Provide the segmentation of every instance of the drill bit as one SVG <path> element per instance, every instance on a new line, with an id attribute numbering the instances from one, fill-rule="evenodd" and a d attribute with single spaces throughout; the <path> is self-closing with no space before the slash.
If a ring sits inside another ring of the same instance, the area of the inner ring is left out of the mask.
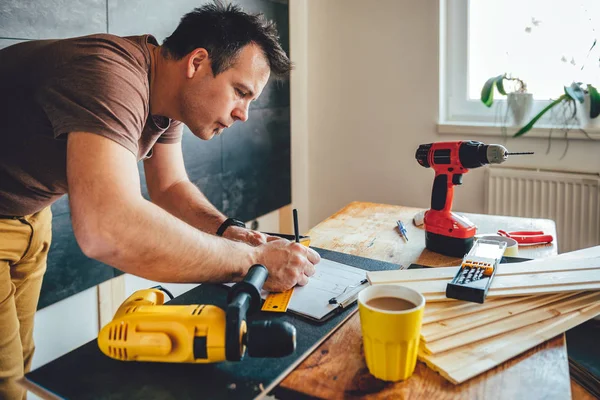
<path id="1" fill-rule="evenodd" d="M 406 233 L 407 231 L 402 221 L 399 220 L 397 221 L 398 229 L 402 237 L 407 241 L 408 241 L 407 235 Z"/>
<path id="2" fill-rule="evenodd" d="M 535 153 L 533 152 L 516 152 L 512 153 L 508 153 L 505 155 L 531 155 Z"/>

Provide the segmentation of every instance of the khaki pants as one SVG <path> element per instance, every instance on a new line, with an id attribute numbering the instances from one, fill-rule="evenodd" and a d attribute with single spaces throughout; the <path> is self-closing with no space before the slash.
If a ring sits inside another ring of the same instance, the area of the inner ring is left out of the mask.
<path id="1" fill-rule="evenodd" d="M 33 334 L 33 325 L 43 277 L 46 267 L 47 256 L 51 240 L 51 227 L 52 215 L 49 207 L 33 215 L 12 219 L 0 218 L 0 399 L 21 399 L 26 397 L 26 392 L 15 380 L 29 371 L 34 351 Z"/>

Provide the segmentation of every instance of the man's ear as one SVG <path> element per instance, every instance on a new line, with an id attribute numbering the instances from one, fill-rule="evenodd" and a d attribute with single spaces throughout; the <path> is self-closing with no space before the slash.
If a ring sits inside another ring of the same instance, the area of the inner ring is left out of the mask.
<path id="1" fill-rule="evenodd" d="M 186 77 L 190 79 L 194 77 L 196 73 L 203 69 L 210 69 L 210 62 L 208 53 L 206 49 L 202 48 L 197 48 L 188 54 L 186 58 L 187 61 L 186 66 Z"/>

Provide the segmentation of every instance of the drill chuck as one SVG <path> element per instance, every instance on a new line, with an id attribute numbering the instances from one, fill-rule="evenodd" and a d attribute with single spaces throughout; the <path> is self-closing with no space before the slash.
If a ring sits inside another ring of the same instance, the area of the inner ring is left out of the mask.
<path id="1" fill-rule="evenodd" d="M 503 145 L 493 144 L 487 145 L 480 142 L 471 141 L 467 141 L 462 143 L 459 149 L 459 160 L 463 167 L 468 169 L 480 167 L 489 164 L 499 164 L 507 160 L 508 154 L 507 150 Z"/>
<path id="2" fill-rule="evenodd" d="M 432 146 L 432 142 L 428 144 L 423 144 L 419 146 L 416 152 L 415 157 L 419 164 L 424 167 L 427 168 L 431 167 L 431 166 L 428 159 L 430 150 Z"/>
<path id="3" fill-rule="evenodd" d="M 507 160 L 509 153 L 507 149 L 504 146 L 496 144 L 487 145 L 487 150 L 486 152 L 488 163 L 493 164 L 498 164 L 502 163 Z"/>

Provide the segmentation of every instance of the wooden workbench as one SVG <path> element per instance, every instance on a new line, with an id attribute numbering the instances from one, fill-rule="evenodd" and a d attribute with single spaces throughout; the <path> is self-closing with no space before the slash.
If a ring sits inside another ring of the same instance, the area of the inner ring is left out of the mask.
<path id="1" fill-rule="evenodd" d="M 403 399 L 456 399 L 521 398 L 529 400 L 538 399 L 571 399 L 568 363 L 564 333 L 495 368 L 460 385 L 453 385 L 419 361 L 414 375 L 405 382 L 389 383 L 377 380 L 369 374 L 364 359 L 359 317 L 357 313 L 328 339 L 281 383 L 282 388 L 321 398 L 332 399 L 369 397 Z M 310 232 L 312 246 L 395 263 L 407 267 L 412 263 L 433 266 L 445 266 L 458 265 L 461 259 L 436 254 L 425 249 L 424 230 L 412 224 L 412 217 L 421 209 L 371 203 L 353 202 L 313 228 Z M 556 237 L 555 223 L 550 220 L 460 213 L 466 216 L 478 226 L 478 233 L 495 233 L 499 228 L 507 231 L 528 230 L 541 230 Z M 552 244 L 519 248 L 519 257 L 532 258 L 542 258 L 557 254 L 557 240 Z M 402 220 L 407 228 L 408 243 L 399 236 L 395 220 Z"/>

